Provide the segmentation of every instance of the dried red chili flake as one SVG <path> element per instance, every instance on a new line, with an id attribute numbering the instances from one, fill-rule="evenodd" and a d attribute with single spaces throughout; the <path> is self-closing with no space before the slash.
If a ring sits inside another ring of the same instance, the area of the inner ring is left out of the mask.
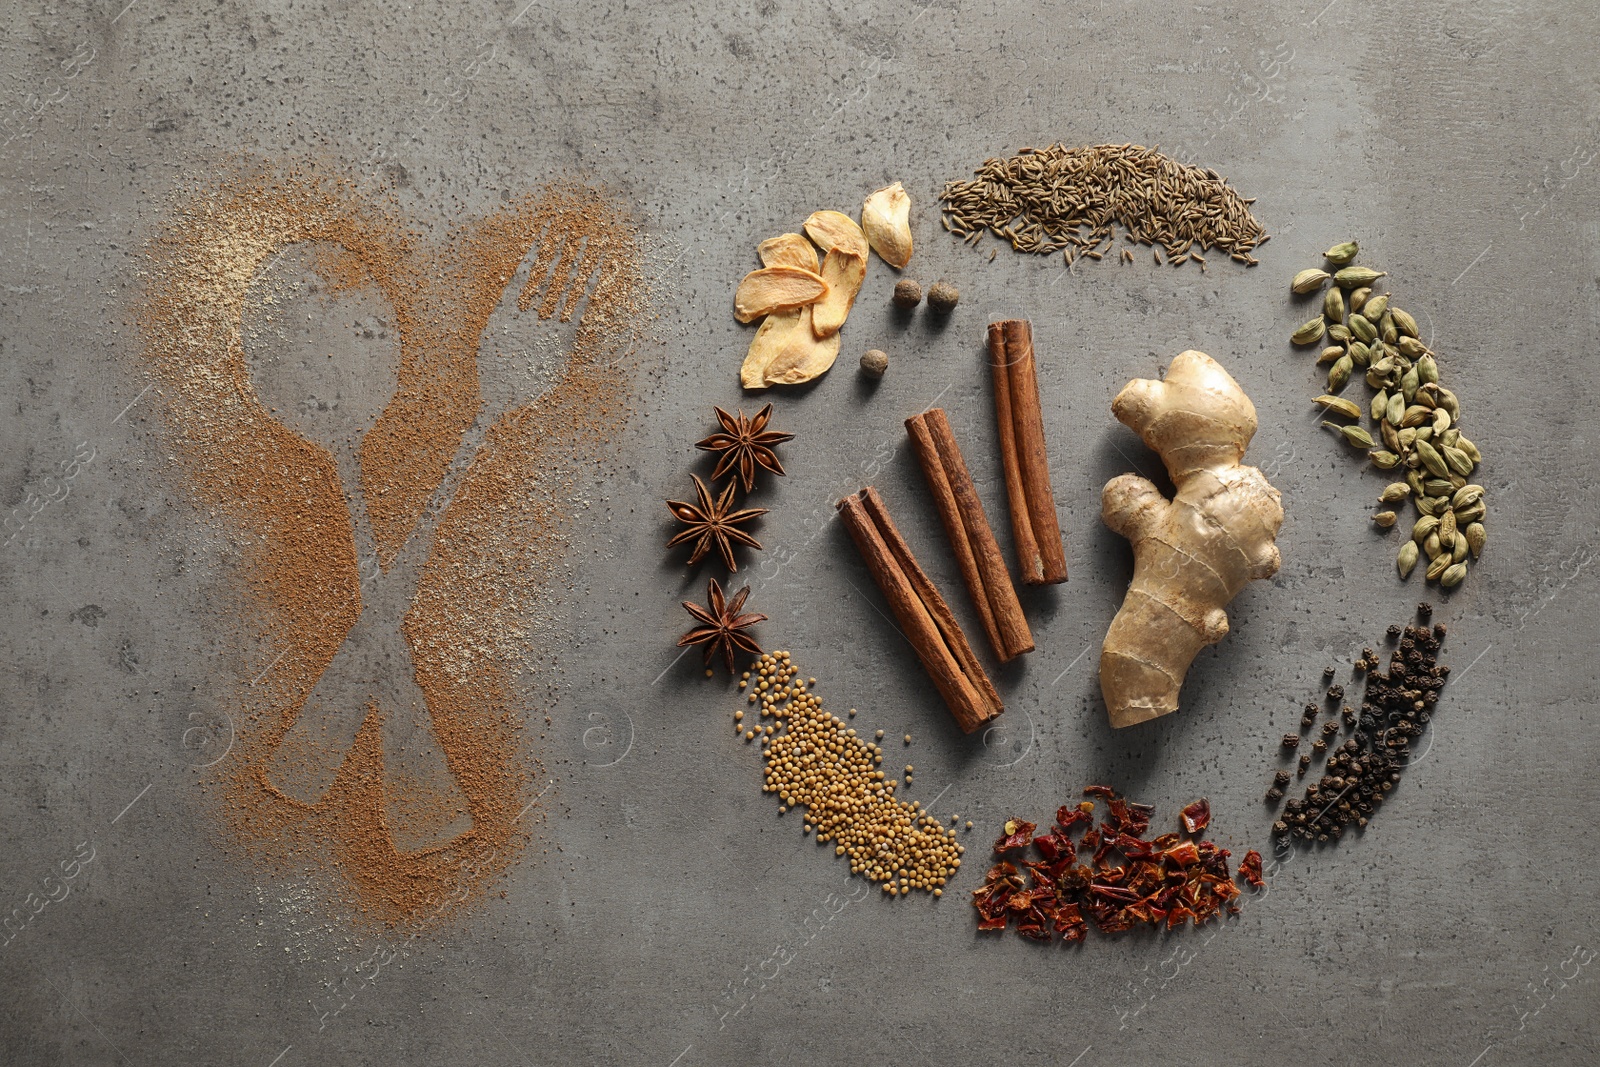
<path id="1" fill-rule="evenodd" d="M 1033 840 L 1034 845 L 1047 862 L 1055 864 L 1063 860 L 1069 864 L 1075 861 L 1076 853 L 1074 844 L 1065 831 L 1058 828 L 1049 834 L 1037 836 Z"/>
<path id="2" fill-rule="evenodd" d="M 1008 903 L 1015 894 L 1022 889 L 1023 881 L 1014 864 L 1002 861 L 993 866 L 986 874 L 984 884 L 974 892 L 974 905 L 980 914 L 979 930 L 1005 930 L 1008 920 Z"/>
<path id="3" fill-rule="evenodd" d="M 1211 813 L 1209 802 L 1207 798 L 1200 798 L 1182 809 L 1180 814 L 1185 829 L 1191 834 L 1198 834 L 1204 831 L 1209 824 Z"/>
<path id="4" fill-rule="evenodd" d="M 994 845 L 994 853 L 999 854 L 1026 848 L 1031 841 L 1036 827 L 1034 823 L 1013 819 L 1004 824 L 1002 835 Z"/>
<path id="5" fill-rule="evenodd" d="M 1047 833 L 1030 839 L 1042 861 L 1023 859 L 995 864 L 974 897 L 981 930 L 1000 930 L 1013 921 L 1020 935 L 1046 942 L 1058 934 L 1065 943 L 1084 940 L 1090 922 L 1103 933 L 1116 933 L 1141 925 L 1175 927 L 1191 922 L 1200 926 L 1222 912 L 1238 913 L 1232 902 L 1242 894 L 1227 866 L 1230 853 L 1211 842 L 1169 833 L 1145 841 L 1153 808 L 1125 800 L 1107 786 L 1090 786 L 1084 793 L 1105 800 L 1109 815 L 1098 827 L 1092 824 L 1093 801 L 1063 806 L 1056 812 L 1057 824 Z M 1009 820 L 994 849 L 1002 854 L 1026 851 L 1034 826 L 1020 819 Z M 1192 836 L 1209 823 L 1209 806 L 1203 799 L 1182 810 L 1183 824 Z M 1260 875 L 1260 854 L 1250 852 L 1239 871 L 1253 886 Z M 1080 826 L 1084 830 L 1075 844 L 1070 835 Z M 1075 862 L 1084 854 L 1091 855 L 1088 863 Z"/>
<path id="6" fill-rule="evenodd" d="M 1200 856 L 1200 850 L 1194 841 L 1190 840 L 1179 843 L 1166 850 L 1162 855 L 1182 867 L 1188 867 L 1199 862 Z"/>
<path id="7" fill-rule="evenodd" d="M 1086 802 L 1087 808 L 1081 805 L 1077 806 L 1061 806 L 1056 813 L 1056 824 L 1062 832 L 1067 832 L 1077 825 L 1090 823 L 1092 819 L 1093 803 Z"/>
<path id="8" fill-rule="evenodd" d="M 1251 849 L 1245 855 L 1239 865 L 1238 874 L 1244 878 L 1252 888 L 1257 889 L 1264 887 L 1265 881 L 1263 874 L 1262 856 L 1257 850 Z"/>

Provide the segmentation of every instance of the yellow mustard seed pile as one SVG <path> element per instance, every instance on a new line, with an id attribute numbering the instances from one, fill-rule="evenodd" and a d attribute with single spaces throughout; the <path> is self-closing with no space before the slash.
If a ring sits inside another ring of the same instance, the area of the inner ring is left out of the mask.
<path id="1" fill-rule="evenodd" d="M 814 690 L 816 678 L 801 679 L 788 651 L 763 654 L 743 676 L 739 688 L 748 690 L 748 703 L 760 705 L 760 717 L 772 722 L 746 727 L 744 710 L 734 712 L 735 730 L 750 742 L 759 736 L 766 763 L 764 791 L 780 795 L 780 813 L 803 807 L 803 833 L 815 833 L 819 843 L 835 843 L 835 855 L 848 856 L 851 870 L 883 885 L 884 893 L 906 895 L 915 887 L 938 896 L 961 862 L 954 829 L 945 829 L 916 802 L 898 801 L 894 795 L 899 783 L 878 769 L 883 759 L 882 748 L 859 737 L 847 723 L 824 709 Z"/>

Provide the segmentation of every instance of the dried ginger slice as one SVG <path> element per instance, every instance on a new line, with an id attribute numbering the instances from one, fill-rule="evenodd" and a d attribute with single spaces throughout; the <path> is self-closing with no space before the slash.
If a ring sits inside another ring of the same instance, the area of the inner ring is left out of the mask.
<path id="1" fill-rule="evenodd" d="M 813 302 L 825 296 L 829 287 L 822 277 L 811 271 L 789 265 L 764 268 L 748 273 L 738 287 L 735 299 L 735 317 L 741 322 L 747 323 L 775 312 L 791 310 Z"/>
<path id="2" fill-rule="evenodd" d="M 911 259 L 913 243 L 909 223 L 910 198 L 899 181 L 892 185 L 878 190 L 866 198 L 862 207 L 861 226 L 870 245 L 886 263 L 897 269 L 903 269 Z"/>
<path id="3" fill-rule="evenodd" d="M 836 211 L 824 210 L 813 213 L 804 224 L 805 233 L 826 253 L 836 248 L 860 257 L 864 262 L 868 255 L 869 245 L 861 227 L 846 215 Z"/>
<path id="4" fill-rule="evenodd" d="M 815 378 L 829 369 L 837 358 L 840 346 L 838 333 L 822 341 L 815 337 L 811 321 L 814 304 L 806 307 L 768 316 L 752 342 L 741 371 L 741 384 L 745 389 L 758 390 L 777 384 L 797 384 Z"/>
<path id="5" fill-rule="evenodd" d="M 804 338 L 811 338 L 811 330 L 809 308 L 799 308 L 769 315 L 761 325 L 750 345 L 740 373 L 741 385 L 747 390 L 758 390 L 766 387 L 766 368 L 795 343 L 798 334 L 803 330 Z"/>
<path id="6" fill-rule="evenodd" d="M 765 368 L 764 380 L 767 385 L 793 385 L 812 380 L 829 370 L 839 355 L 842 340 L 837 330 L 826 338 L 816 338 L 812 320 L 818 305 L 811 305 L 803 310 L 801 323 L 795 328 L 795 336 Z"/>
<path id="7" fill-rule="evenodd" d="M 822 277 L 828 286 L 828 293 L 812 307 L 812 326 L 815 336 L 820 339 L 836 337 L 845 320 L 862 285 L 866 270 L 866 258 L 847 253 L 838 247 L 827 252 L 823 262 Z"/>
<path id="8" fill-rule="evenodd" d="M 764 267 L 790 266 L 820 274 L 820 265 L 817 253 L 813 245 L 804 235 L 796 233 L 787 233 L 760 242 L 757 250 Z"/>

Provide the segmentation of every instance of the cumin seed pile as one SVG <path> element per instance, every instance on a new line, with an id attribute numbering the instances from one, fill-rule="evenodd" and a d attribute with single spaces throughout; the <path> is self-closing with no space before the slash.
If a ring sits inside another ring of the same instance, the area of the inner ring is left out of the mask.
<path id="1" fill-rule="evenodd" d="M 1250 252 L 1270 238 L 1248 210 L 1253 198 L 1243 198 L 1215 170 L 1183 164 L 1151 147 L 1109 144 L 1070 148 L 1060 143 L 1044 149 L 1026 148 L 1008 159 L 988 158 L 969 181 L 948 181 L 941 195 L 944 228 L 975 244 L 988 231 L 1007 240 L 1016 251 L 1046 254 L 1062 251 L 1069 266 L 1080 255 L 1097 260 L 1115 248 L 1114 226 L 1122 226 L 1126 243 L 1160 247 L 1152 256 L 1177 266 L 1194 259 L 1205 270 L 1205 253 L 1215 248 L 1250 267 L 1258 263 Z M 1131 252 L 1124 248 L 1122 257 L 1131 260 Z"/>

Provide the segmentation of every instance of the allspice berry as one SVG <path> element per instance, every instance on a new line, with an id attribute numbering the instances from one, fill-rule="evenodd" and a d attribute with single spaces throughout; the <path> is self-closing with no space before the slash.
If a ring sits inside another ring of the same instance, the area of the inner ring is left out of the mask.
<path id="1" fill-rule="evenodd" d="M 862 373 L 871 379 L 880 379 L 884 374 L 888 365 L 888 355 L 881 350 L 873 349 L 865 352 L 862 356 L 860 362 Z"/>
<path id="2" fill-rule="evenodd" d="M 898 281 L 893 289 L 892 303 L 897 307 L 905 309 L 915 308 L 922 301 L 922 291 L 918 282 L 907 277 Z"/>
<path id="3" fill-rule="evenodd" d="M 928 294 L 928 304 L 932 310 L 941 314 L 950 312 L 955 307 L 959 300 L 959 292 L 955 287 L 944 281 L 940 281 L 932 286 Z"/>

